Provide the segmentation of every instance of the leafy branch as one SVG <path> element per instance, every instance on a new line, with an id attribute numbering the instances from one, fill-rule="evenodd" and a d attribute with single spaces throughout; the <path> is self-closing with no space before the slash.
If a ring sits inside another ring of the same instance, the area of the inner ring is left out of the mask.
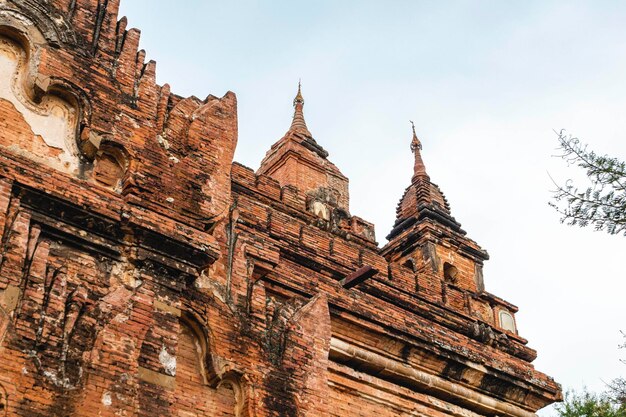
<path id="1" fill-rule="evenodd" d="M 567 180 L 564 185 L 559 185 L 555 181 L 554 202 L 548 203 L 561 214 L 561 222 L 570 225 L 576 225 L 581 227 L 592 226 L 597 230 L 603 230 L 611 234 L 626 234 L 626 163 L 607 155 L 599 155 L 590 149 L 577 138 L 567 134 L 562 130 L 557 133 L 560 153 L 555 156 L 565 160 L 568 166 L 575 166 L 585 171 L 589 184 L 584 187 L 577 186 L 572 179 Z"/>

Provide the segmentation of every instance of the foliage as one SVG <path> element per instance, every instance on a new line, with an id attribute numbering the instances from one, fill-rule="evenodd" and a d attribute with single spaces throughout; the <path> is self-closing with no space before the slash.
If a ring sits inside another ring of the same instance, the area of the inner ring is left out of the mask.
<path id="1" fill-rule="evenodd" d="M 566 393 L 564 402 L 556 406 L 559 417 L 626 417 L 626 406 L 614 402 L 609 396 L 590 393 L 586 389 L 579 393 L 576 393 L 571 391 Z"/>
<path id="2" fill-rule="evenodd" d="M 607 392 L 600 394 L 589 393 L 586 389 L 579 393 L 571 391 L 566 393 L 564 402 L 555 406 L 559 417 L 626 417 L 626 378 L 616 378 L 607 385 Z M 621 349 L 626 349 L 626 333 L 622 332 L 625 342 L 618 347 Z M 620 361 L 626 364 L 626 359 Z"/>
<path id="3" fill-rule="evenodd" d="M 621 377 L 615 379 L 608 384 L 608 395 L 612 401 L 616 403 L 621 404 L 622 407 L 626 407 L 626 378 Z"/>
<path id="4" fill-rule="evenodd" d="M 566 134 L 563 130 L 558 132 L 559 148 L 561 153 L 557 156 L 566 161 L 568 165 L 574 165 L 584 170 L 589 181 L 587 187 L 578 187 L 571 178 L 563 185 L 556 184 L 557 188 L 554 193 L 554 202 L 549 204 L 561 214 L 561 222 L 571 225 L 577 225 L 581 227 L 592 226 L 597 230 L 604 230 L 610 234 L 626 234 L 626 164 L 622 161 L 607 155 L 599 155 L 588 149 L 587 145 L 581 143 L 579 139 Z"/>
<path id="5" fill-rule="evenodd" d="M 608 384 L 608 394 L 612 401 L 616 403 L 621 404 L 622 407 L 626 407 L 626 378 L 621 377 L 615 379 Z M 622 332 L 622 336 L 624 337 L 625 341 L 618 347 L 621 349 L 626 349 L 626 333 Z M 626 364 L 626 360 L 622 359 L 621 358 L 621 362 Z"/>

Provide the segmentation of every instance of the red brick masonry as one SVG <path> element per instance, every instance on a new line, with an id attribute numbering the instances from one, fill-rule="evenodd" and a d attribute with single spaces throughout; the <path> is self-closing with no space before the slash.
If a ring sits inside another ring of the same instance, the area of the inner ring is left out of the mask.
<path id="1" fill-rule="evenodd" d="M 398 205 L 397 220 L 384 249 L 376 244 L 373 225 L 349 213 L 348 181 L 311 134 L 304 121 L 302 93 L 296 94 L 293 125 L 268 153 L 257 173 L 232 161 L 237 141 L 236 95 L 182 98 L 155 83 L 155 64 L 138 49 L 139 30 L 126 28 L 126 18 L 118 19 L 118 0 L 3 0 L 0 9 L 0 416 L 458 416 L 533 416 L 536 410 L 561 398 L 560 386 L 531 365 L 537 355 L 518 334 L 513 317 L 518 308 L 484 291 L 481 268 L 488 254 L 465 235 L 442 193 L 426 173 L 417 136 L 413 140 L 416 163 L 411 183 Z"/>

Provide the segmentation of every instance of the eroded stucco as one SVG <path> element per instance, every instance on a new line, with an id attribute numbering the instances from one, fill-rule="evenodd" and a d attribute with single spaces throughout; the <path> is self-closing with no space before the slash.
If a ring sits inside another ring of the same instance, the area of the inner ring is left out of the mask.
<path id="1" fill-rule="evenodd" d="M 25 73 L 26 67 L 26 53 L 19 45 L 4 37 L 0 37 L 0 99 L 6 101 L 4 107 L 6 112 L 5 119 L 23 119 L 32 132 L 32 138 L 27 134 L 12 141 L 3 140 L 0 144 L 20 154 L 52 166 L 57 169 L 72 173 L 78 169 L 78 154 L 75 140 L 76 110 L 66 101 L 58 97 L 49 95 L 45 96 L 39 104 L 34 104 L 28 99 L 23 87 L 25 78 L 33 75 Z M 12 106 L 7 106 L 8 101 Z"/>

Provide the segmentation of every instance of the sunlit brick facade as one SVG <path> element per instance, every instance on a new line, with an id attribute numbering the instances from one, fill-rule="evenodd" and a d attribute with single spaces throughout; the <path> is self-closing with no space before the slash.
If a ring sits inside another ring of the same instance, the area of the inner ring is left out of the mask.
<path id="1" fill-rule="evenodd" d="M 304 120 L 304 98 L 298 89 L 293 120 L 284 137 L 274 144 L 256 171 L 232 161 L 237 141 L 237 100 L 231 91 L 222 97 L 183 98 L 155 82 L 156 64 L 138 50 L 139 30 L 126 28 L 126 18 L 118 19 L 118 0 L 0 0 L 0 416 L 458 416 L 533 416 L 536 410 L 561 398 L 560 386 L 532 366 L 536 354 L 517 333 L 514 317 L 517 307 L 485 291 L 481 268 L 488 254 L 464 234 L 441 190 L 431 182 L 421 157 L 421 143 L 413 133 L 414 172 L 398 206 L 395 225 L 382 249 L 377 245 L 372 224 L 349 213 L 348 179 L 330 161 L 320 139 L 314 139 Z"/>

